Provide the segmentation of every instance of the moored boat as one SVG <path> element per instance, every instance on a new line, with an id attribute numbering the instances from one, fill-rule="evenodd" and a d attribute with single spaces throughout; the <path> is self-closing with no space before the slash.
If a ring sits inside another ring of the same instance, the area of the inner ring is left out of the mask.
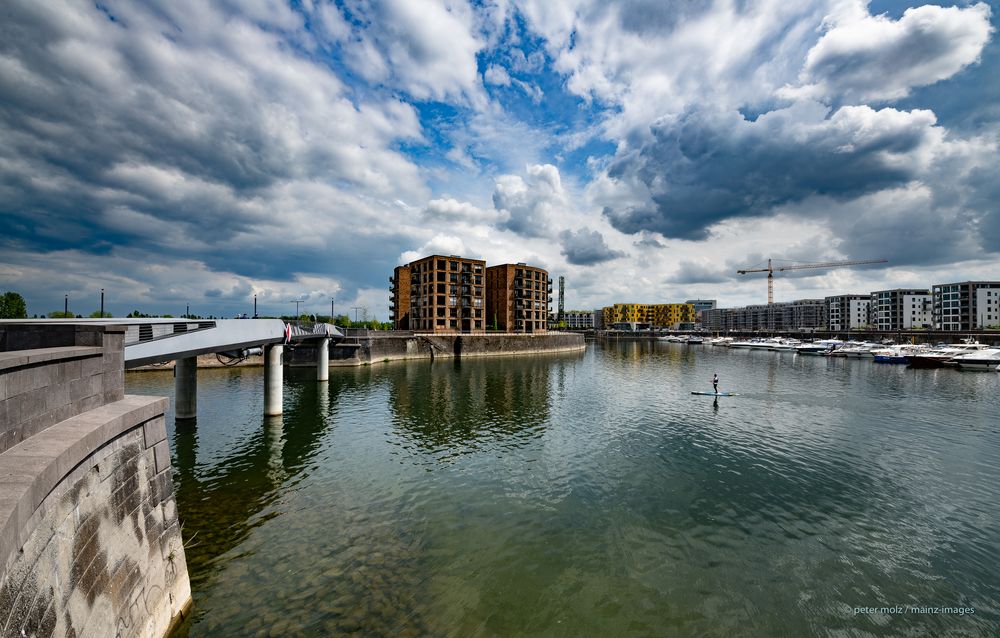
<path id="1" fill-rule="evenodd" d="M 966 369 L 995 370 L 1000 363 L 1000 348 L 986 348 L 953 357 L 950 361 L 956 365 L 961 369 Z"/>

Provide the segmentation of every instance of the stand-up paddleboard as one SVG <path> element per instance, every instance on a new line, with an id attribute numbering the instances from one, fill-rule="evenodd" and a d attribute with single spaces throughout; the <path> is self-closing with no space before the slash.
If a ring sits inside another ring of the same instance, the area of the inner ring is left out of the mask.
<path id="1" fill-rule="evenodd" d="M 712 396 L 739 396 L 739 394 L 734 392 L 711 392 L 695 391 L 691 391 L 691 395 Z"/>

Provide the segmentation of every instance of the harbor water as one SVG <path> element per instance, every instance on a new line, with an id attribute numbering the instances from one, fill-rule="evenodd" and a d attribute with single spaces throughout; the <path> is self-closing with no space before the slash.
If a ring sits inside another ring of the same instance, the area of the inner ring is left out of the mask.
<path id="1" fill-rule="evenodd" d="M 997 636 L 1000 623 L 1000 375 L 879 365 L 866 361 L 646 341 L 593 344 L 580 354 L 470 360 L 400 362 L 331 371 L 329 382 L 315 382 L 312 370 L 286 369 L 283 417 L 263 418 L 261 368 L 200 370 L 197 424 L 168 425 L 176 491 L 195 603 L 192 616 L 178 632 L 183 636 L 737 636 Z M 170 372 L 127 374 L 128 393 L 173 396 Z M 691 390 L 710 390 L 713 373 L 734 397 L 692 396 Z"/>

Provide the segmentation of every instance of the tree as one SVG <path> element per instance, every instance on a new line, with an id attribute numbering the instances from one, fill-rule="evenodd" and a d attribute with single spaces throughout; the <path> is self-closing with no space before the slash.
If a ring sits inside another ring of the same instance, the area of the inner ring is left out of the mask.
<path id="1" fill-rule="evenodd" d="M 48 318 L 75 318 L 75 315 L 71 312 L 57 311 L 53 311 L 48 313 Z"/>
<path id="2" fill-rule="evenodd" d="M 8 291 L 0 297 L 0 319 L 16 319 L 27 318 L 27 310 L 24 298 L 18 292 Z"/>
<path id="3" fill-rule="evenodd" d="M 114 316 L 110 312 L 104 311 L 103 316 L 100 310 L 92 312 L 89 316 L 91 318 L 111 318 Z"/>

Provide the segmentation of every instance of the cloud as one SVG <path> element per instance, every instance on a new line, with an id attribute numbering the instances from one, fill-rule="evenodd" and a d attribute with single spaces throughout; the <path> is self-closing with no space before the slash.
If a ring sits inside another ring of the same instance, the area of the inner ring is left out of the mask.
<path id="1" fill-rule="evenodd" d="M 468 258 L 475 258 L 474 253 L 469 251 L 461 238 L 453 235 L 447 235 L 442 233 L 436 235 L 417 249 L 404 252 L 399 257 L 400 264 L 408 263 L 430 255 L 456 255 Z"/>
<path id="2" fill-rule="evenodd" d="M 475 14 L 465 1 L 434 0 L 418 3 L 402 0 L 388 0 L 372 3 L 360 0 L 345 3 L 348 14 L 363 26 L 356 29 L 343 45 L 348 52 L 360 45 L 365 55 L 353 59 L 354 67 L 370 79 L 400 88 L 418 100 L 455 100 L 478 104 L 482 102 L 476 56 L 486 43 L 476 33 Z"/>
<path id="3" fill-rule="evenodd" d="M 498 212 L 494 210 L 485 210 L 467 202 L 463 202 L 450 198 L 430 200 L 423 212 L 424 219 L 473 224 L 484 223 L 492 223 L 498 220 Z"/>
<path id="4" fill-rule="evenodd" d="M 695 108 L 677 118 L 665 118 L 652 125 L 653 140 L 633 153 L 619 157 L 607 171 L 612 178 L 637 179 L 647 187 L 650 200 L 642 206 L 605 212 L 613 226 L 623 232 L 655 231 L 669 237 L 696 240 L 706 239 L 711 226 L 727 218 L 770 215 L 777 206 L 819 194 L 846 200 L 904 184 L 922 174 L 942 133 L 930 111 L 875 110 L 867 106 L 845 106 L 830 114 L 828 108 L 816 103 L 800 102 L 749 121 L 737 113 Z"/>
<path id="5" fill-rule="evenodd" d="M 310 47 L 309 35 L 300 30 L 301 14 L 274 10 L 269 21 L 208 5 L 183 8 L 177 3 L 158 5 L 109 2 L 101 5 L 13 4 L 6 8 L 0 47 L 0 237 L 4 261 L 17 269 L 30 261 L 28 254 L 75 250 L 119 257 L 127 249 L 139 250 L 139 263 L 192 259 L 211 269 L 274 281 L 336 270 L 344 288 L 371 285 L 384 279 L 380 271 L 411 239 L 406 219 L 377 233 L 390 253 L 373 255 L 365 246 L 373 229 L 395 214 L 394 200 L 425 201 L 430 194 L 416 165 L 397 148 L 401 142 L 420 143 L 424 136 L 414 108 L 396 98 L 373 93 L 355 97 L 328 67 L 299 52 Z M 103 277 L 96 260 L 88 275 Z M 356 266 L 350 256 L 369 263 L 367 269 Z"/>
<path id="6" fill-rule="evenodd" d="M 733 280 L 731 267 L 724 270 L 709 263 L 690 261 L 681 261 L 676 271 L 664 280 L 668 283 L 679 284 L 710 283 L 722 283 Z"/>
<path id="7" fill-rule="evenodd" d="M 633 243 L 634 246 L 645 249 L 660 249 L 665 247 L 665 245 L 656 239 L 653 234 L 646 232 L 642 232 L 640 238 Z"/>
<path id="8" fill-rule="evenodd" d="M 525 178 L 515 175 L 503 175 L 497 178 L 493 196 L 493 202 L 496 209 L 505 215 L 505 219 L 500 223 L 499 227 L 527 237 L 537 237 L 546 234 L 551 216 L 556 210 L 564 208 L 569 204 L 562 186 L 559 170 L 551 164 L 527 166 Z"/>
<path id="9" fill-rule="evenodd" d="M 883 15 L 871 16 L 866 9 L 852 12 L 828 29 L 808 53 L 799 86 L 782 88 L 778 95 L 793 98 L 832 99 L 867 101 L 899 99 L 908 95 L 913 87 L 925 86 L 953 76 L 965 67 L 978 61 L 993 29 L 990 23 L 991 10 L 984 2 L 966 8 L 926 5 L 907 9 L 898 21 Z"/>
<path id="10" fill-rule="evenodd" d="M 484 74 L 484 79 L 486 83 L 501 86 L 510 86 L 511 82 L 511 78 L 507 71 L 502 67 L 494 64 L 490 64 Z"/>
<path id="11" fill-rule="evenodd" d="M 564 230 L 559 235 L 562 248 L 562 252 L 569 264 L 589 266 L 626 256 L 624 252 L 611 249 L 607 244 L 602 234 L 595 230 L 585 228 L 576 230 Z"/>

